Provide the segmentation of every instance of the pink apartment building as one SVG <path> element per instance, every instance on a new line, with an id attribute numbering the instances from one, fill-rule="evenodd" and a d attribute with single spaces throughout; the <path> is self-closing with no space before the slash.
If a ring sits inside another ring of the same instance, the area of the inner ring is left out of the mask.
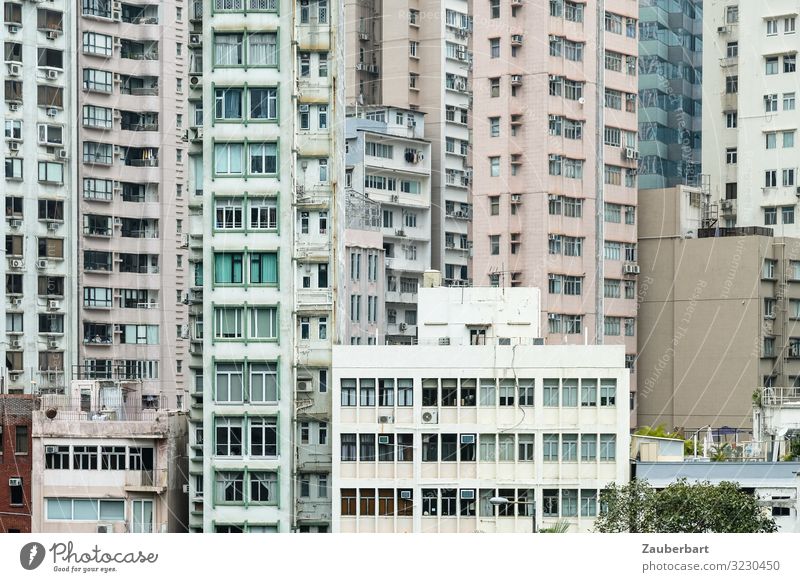
<path id="1" fill-rule="evenodd" d="M 188 262 L 185 249 L 188 245 L 185 188 L 187 156 L 185 143 L 188 48 L 186 44 L 188 13 L 173 2 L 141 4 L 85 0 L 78 21 L 78 74 L 83 87 L 78 97 L 79 116 L 78 183 L 81 192 L 79 212 L 81 234 L 78 247 L 80 323 L 79 377 L 142 379 L 142 401 L 151 406 L 182 407 L 183 379 L 187 372 L 187 309 L 184 299 Z"/>
<path id="2" fill-rule="evenodd" d="M 473 183 L 472 187 L 474 251 L 471 270 L 475 285 L 530 286 L 542 288 L 542 329 L 549 343 L 582 343 L 586 334 L 590 342 L 626 345 L 626 364 L 633 372 L 636 346 L 637 242 L 636 211 L 638 2 L 634 0 L 611 0 L 595 3 L 565 1 L 534 2 L 487 0 L 474 3 L 472 146 Z"/>

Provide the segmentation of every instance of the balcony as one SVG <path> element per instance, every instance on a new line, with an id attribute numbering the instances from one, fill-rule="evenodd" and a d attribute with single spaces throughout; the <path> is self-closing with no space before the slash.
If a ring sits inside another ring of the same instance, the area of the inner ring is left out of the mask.
<path id="1" fill-rule="evenodd" d="M 158 45 L 158 41 L 144 42 L 137 42 L 126 39 L 121 40 L 121 48 L 120 57 L 124 59 L 155 61 L 159 59 Z"/>
<path id="2" fill-rule="evenodd" d="M 138 132 L 145 131 L 158 131 L 159 127 L 158 120 L 158 113 L 139 113 L 127 111 L 121 111 L 121 129 L 125 131 L 134 131 Z"/>
<path id="3" fill-rule="evenodd" d="M 167 470 L 142 469 L 144 470 L 127 470 L 125 476 L 125 490 L 129 492 L 143 492 L 161 493 L 166 490 L 167 482 Z"/>
<path id="4" fill-rule="evenodd" d="M 123 95 L 146 96 L 157 96 L 159 92 L 158 82 L 159 78 L 155 76 L 149 76 L 139 77 L 127 75 L 120 76 L 120 91 Z"/>
<path id="5" fill-rule="evenodd" d="M 159 23 L 158 14 L 158 5 L 152 5 L 138 6 L 124 3 L 121 6 L 121 22 L 140 25 L 154 25 Z"/>
<path id="6" fill-rule="evenodd" d="M 158 152 L 158 148 L 139 148 L 131 147 L 126 149 L 123 156 L 125 165 L 133 167 L 159 167 Z"/>
<path id="7" fill-rule="evenodd" d="M 321 310 L 328 311 L 332 308 L 333 300 L 333 295 L 331 291 L 327 289 L 299 289 L 296 294 L 297 298 L 297 307 L 298 311 L 311 310 Z"/>

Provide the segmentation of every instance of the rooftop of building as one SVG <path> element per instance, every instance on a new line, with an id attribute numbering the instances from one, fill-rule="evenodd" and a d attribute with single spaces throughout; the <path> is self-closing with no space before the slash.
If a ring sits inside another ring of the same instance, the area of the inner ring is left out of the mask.
<path id="1" fill-rule="evenodd" d="M 698 229 L 697 234 L 697 238 L 741 237 L 744 236 L 760 236 L 773 237 L 774 233 L 773 229 L 759 226 L 751 226 L 747 227 L 715 227 Z"/>
<path id="2" fill-rule="evenodd" d="M 800 462 L 727 461 L 717 462 L 702 459 L 677 462 L 635 462 L 635 478 L 646 479 L 650 485 L 657 487 L 665 486 L 679 479 L 684 478 L 691 482 L 700 482 L 707 481 L 713 484 L 725 481 L 737 482 L 744 487 L 776 486 L 783 485 L 800 486 Z"/>

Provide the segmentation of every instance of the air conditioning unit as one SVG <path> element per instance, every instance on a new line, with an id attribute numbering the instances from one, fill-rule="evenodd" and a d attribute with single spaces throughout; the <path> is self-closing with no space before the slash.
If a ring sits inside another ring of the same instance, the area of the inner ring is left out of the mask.
<path id="1" fill-rule="evenodd" d="M 15 34 L 19 32 L 20 28 L 19 26 L 15 25 L 10 25 L 9 24 L 8 29 L 9 34 Z"/>
<path id="2" fill-rule="evenodd" d="M 189 246 L 189 235 L 187 234 L 183 234 L 181 238 L 180 248 L 188 248 Z"/>
<path id="3" fill-rule="evenodd" d="M 511 35 L 511 43 L 514 45 L 521 45 L 523 41 L 523 35 L 519 34 L 515 34 Z"/>
<path id="4" fill-rule="evenodd" d="M 113 219 L 113 223 L 115 227 L 121 227 L 122 225 L 122 220 L 120 217 L 116 217 Z"/>
<path id="5" fill-rule="evenodd" d="M 15 102 L 12 102 L 8 104 L 9 110 L 13 112 L 18 111 L 20 104 Z"/>
<path id="6" fill-rule="evenodd" d="M 202 36 L 199 34 L 190 34 L 189 39 L 189 46 L 191 47 L 200 46 L 202 43 Z"/>
<path id="7" fill-rule="evenodd" d="M 22 346 L 21 341 L 18 339 L 14 339 L 9 342 L 10 349 L 20 349 Z"/>
<path id="8" fill-rule="evenodd" d="M 730 27 L 726 26 L 719 26 L 717 30 L 718 34 L 723 35 L 721 34 L 726 34 L 730 33 Z"/>
<path id="9" fill-rule="evenodd" d="M 58 310 L 59 308 L 59 301 L 57 300 L 48 300 L 48 310 L 53 311 Z"/>
<path id="10" fill-rule="evenodd" d="M 22 298 L 20 297 L 12 297 L 10 300 L 11 305 L 16 307 L 21 306 L 22 302 Z"/>
<path id="11" fill-rule="evenodd" d="M 776 317 L 774 313 L 769 313 L 764 315 L 764 319 L 767 320 L 772 320 L 776 319 Z"/>
<path id="12" fill-rule="evenodd" d="M 581 106 L 585 105 L 586 101 L 587 100 L 583 97 L 580 97 L 577 101 Z"/>
<path id="13" fill-rule="evenodd" d="M 9 147 L 10 151 L 19 151 L 20 149 L 20 143 L 18 142 L 9 142 Z"/>
<path id="14" fill-rule="evenodd" d="M 201 84 L 201 78 L 198 76 L 194 76 L 190 77 L 190 87 L 195 88 L 199 87 Z"/>
<path id="15" fill-rule="evenodd" d="M 203 128 L 201 127 L 196 127 L 198 128 L 194 128 L 194 133 L 195 139 L 203 139 Z"/>
<path id="16" fill-rule="evenodd" d="M 639 155 L 637 150 L 633 148 L 626 148 L 628 147 L 624 148 L 624 158 L 630 160 L 638 160 Z"/>
<path id="17" fill-rule="evenodd" d="M 48 349 L 54 349 L 58 348 L 58 343 L 56 339 L 50 339 L 47 341 L 47 345 Z"/>
<path id="18" fill-rule="evenodd" d="M 22 225 L 22 220 L 20 219 L 10 219 L 9 224 L 10 228 L 15 229 L 19 229 Z"/>
<path id="19" fill-rule="evenodd" d="M 407 328 L 407 324 L 403 322 L 402 321 L 399 325 L 399 330 L 401 331 L 405 331 Z"/>
<path id="20" fill-rule="evenodd" d="M 187 484 L 183 484 L 182 487 L 182 491 L 184 494 L 188 494 L 189 492 L 189 485 Z"/>
<path id="21" fill-rule="evenodd" d="M 378 435 L 378 444 L 388 445 L 390 442 L 389 436 L 387 435 Z"/>
<path id="22" fill-rule="evenodd" d="M 548 201 L 557 201 L 561 198 L 560 197 L 559 195 L 551 194 L 549 195 L 548 196 Z"/>
<path id="23" fill-rule="evenodd" d="M 461 445 L 462 444 L 475 444 L 475 435 L 473 434 L 462 434 L 460 438 Z"/>
<path id="24" fill-rule="evenodd" d="M 22 479 L 20 478 L 10 478 L 8 481 L 8 485 L 11 487 L 18 487 L 22 486 Z"/>
<path id="25" fill-rule="evenodd" d="M 298 380 L 297 385 L 297 392 L 310 392 L 312 389 L 312 382 L 309 380 Z"/>
<path id="26" fill-rule="evenodd" d="M 427 411 L 422 413 L 422 423 L 427 424 L 438 424 L 438 411 Z"/>
<path id="27" fill-rule="evenodd" d="M 10 264 L 11 268 L 18 269 L 22 269 L 24 266 L 24 260 L 20 259 L 11 259 Z"/>
<path id="28" fill-rule="evenodd" d="M 60 159 L 65 160 L 68 158 L 68 150 L 64 149 L 60 149 L 57 153 L 57 157 Z"/>
<path id="29" fill-rule="evenodd" d="M 7 68 L 9 76 L 13 77 L 17 77 L 21 76 L 22 72 L 22 65 L 14 63 L 9 63 Z"/>
<path id="30" fill-rule="evenodd" d="M 53 40 L 57 39 L 60 33 L 59 31 L 55 30 L 51 30 L 46 33 L 47 37 L 49 40 Z"/>
<path id="31" fill-rule="evenodd" d="M 382 424 L 386 424 L 393 423 L 394 421 L 394 417 L 392 416 L 385 415 L 383 416 L 379 416 L 378 419 L 378 423 Z"/>
<path id="32" fill-rule="evenodd" d="M 307 104 L 300 104 L 298 107 L 299 112 L 302 113 L 308 113 L 309 111 L 309 105 Z"/>
<path id="33" fill-rule="evenodd" d="M 52 232 L 56 232 L 59 227 L 60 226 L 58 222 L 49 222 L 48 225 L 48 230 Z"/>
<path id="34" fill-rule="evenodd" d="M 37 268 L 39 269 L 43 269 L 47 268 L 48 264 L 48 263 L 47 259 L 38 259 L 37 262 Z"/>
<path id="35" fill-rule="evenodd" d="M 470 500 L 474 500 L 475 498 L 475 491 L 470 489 L 464 489 L 460 491 L 460 497 L 461 499 Z"/>
<path id="36" fill-rule="evenodd" d="M 450 338 L 448 337 L 442 337 L 438 338 L 438 345 L 450 345 Z"/>
<path id="37" fill-rule="evenodd" d="M 96 533 L 100 534 L 101 533 L 105 534 L 108 533 L 113 533 L 113 525 L 109 523 L 105 523 L 103 524 L 97 524 L 96 531 Z"/>
<path id="38" fill-rule="evenodd" d="M 390 200 L 391 198 L 391 201 L 396 203 L 397 202 L 399 201 L 399 195 L 393 194 L 395 195 L 391 195 Z"/>
<path id="39" fill-rule="evenodd" d="M 45 453 L 48 454 L 54 454 L 58 451 L 57 446 L 49 445 L 45 447 Z"/>
<path id="40" fill-rule="evenodd" d="M 412 499 L 412 491 L 410 490 L 402 490 L 398 493 L 400 494 L 400 499 Z"/>
<path id="41" fill-rule="evenodd" d="M 53 107 L 49 107 L 46 111 L 46 114 L 51 117 L 55 117 L 58 113 L 58 109 Z"/>
<path id="42" fill-rule="evenodd" d="M 46 78 L 49 80 L 54 80 L 58 79 L 58 71 L 54 69 L 48 69 L 46 72 Z"/>
<path id="43" fill-rule="evenodd" d="M 623 272 L 626 274 L 640 274 L 640 268 L 638 264 L 634 263 L 625 263 L 623 266 Z"/>

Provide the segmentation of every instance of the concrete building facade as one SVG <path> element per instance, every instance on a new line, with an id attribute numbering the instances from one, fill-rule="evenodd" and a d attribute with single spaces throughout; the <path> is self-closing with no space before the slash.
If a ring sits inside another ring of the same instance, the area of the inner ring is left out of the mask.
<path id="1" fill-rule="evenodd" d="M 800 243 L 800 239 L 777 237 L 768 228 L 704 228 L 703 212 L 712 202 L 701 190 L 682 188 L 640 192 L 641 221 L 639 230 L 642 271 L 639 312 L 640 325 L 649 332 L 639 339 L 639 424 L 694 430 L 707 426 L 751 430 L 753 392 L 762 387 L 800 386 Z"/>
<path id="2" fill-rule="evenodd" d="M 376 106 L 361 108 L 358 114 L 365 116 L 347 118 L 345 179 L 349 187 L 379 204 L 383 255 L 384 263 L 378 263 L 379 256 L 373 253 L 362 266 L 359 252 L 353 251 L 348 257 L 346 277 L 352 284 L 363 276 L 372 281 L 385 278 L 384 293 L 380 295 L 352 293 L 344 297 L 349 335 L 345 335 L 345 343 L 358 343 L 366 331 L 369 339 L 377 331 L 382 343 L 411 343 L 416 336 L 417 298 L 424 272 L 431 267 L 431 181 L 431 144 L 423 138 L 425 122 L 421 114 L 397 108 Z"/>
<path id="3" fill-rule="evenodd" d="M 702 77 L 702 2 L 698 0 L 683 2 L 654 2 L 642 0 L 639 6 L 639 189 L 651 189 L 700 184 L 701 119 L 702 109 L 701 87 Z"/>
<path id="4" fill-rule="evenodd" d="M 76 75 L 76 15 L 70 4 L 59 0 L 46 4 L 5 2 L 3 19 L 5 65 L 0 72 L 4 85 L 4 105 L 0 114 L 4 128 L 4 167 L 5 219 L 0 227 L 5 238 L 5 258 L 0 266 L 5 283 L 6 300 L 2 302 L 7 330 L 0 347 L 5 356 L 4 375 L 8 392 L 63 391 L 75 360 L 75 330 L 77 326 L 74 291 L 77 262 L 75 258 L 77 197 L 71 195 L 76 189 L 76 167 L 72 160 L 77 147 L 77 134 L 74 123 L 78 89 L 73 81 Z"/>
<path id="5" fill-rule="evenodd" d="M 571 531 L 589 531 L 598 510 L 599 491 L 609 483 L 627 480 L 629 372 L 624 368 L 624 349 L 620 346 L 542 346 L 539 334 L 539 298 L 537 289 L 425 288 L 420 291 L 420 340 L 417 346 L 334 346 L 333 481 L 334 485 L 333 530 L 340 532 L 532 532 L 562 519 L 569 522 Z M 495 496 L 510 502 L 497 507 L 490 500 Z"/>
<path id="6" fill-rule="evenodd" d="M 469 258 L 471 250 L 469 226 L 472 215 L 469 194 L 471 175 L 469 118 L 471 61 L 470 43 L 472 21 L 467 0 L 403 0 L 391 3 L 379 0 L 347 0 L 345 7 L 346 102 L 349 106 L 380 105 L 417 111 L 426 116 L 423 137 L 431 143 L 431 262 L 433 267 L 443 272 L 446 285 L 465 285 L 469 283 Z M 407 118 L 404 122 L 410 125 L 413 121 Z"/>
<path id="7" fill-rule="evenodd" d="M 542 324 L 548 343 L 582 343 L 586 332 L 594 343 L 625 344 L 627 365 L 633 372 L 636 346 L 636 303 L 638 263 L 636 235 L 637 175 L 637 109 L 638 1 L 612 0 L 597 4 L 556 0 L 544 3 L 474 3 L 474 20 L 482 24 L 473 33 L 473 147 L 472 276 L 475 285 L 531 286 L 543 289 Z M 547 50 L 540 50 L 545 38 L 549 41 Z"/>
<path id="8" fill-rule="evenodd" d="M 182 411 L 141 407 L 140 382 L 105 380 L 72 381 L 70 390 L 65 395 L 42 395 L 39 409 L 33 411 L 33 444 L 31 450 L 33 471 L 36 476 L 32 489 L 32 531 L 46 533 L 172 533 L 186 532 L 188 519 L 184 490 L 186 482 L 186 418 Z"/>
<path id="9" fill-rule="evenodd" d="M 797 236 L 797 178 L 795 140 L 800 119 L 796 105 L 795 60 L 799 42 L 796 32 L 796 5 L 788 0 L 780 0 L 767 5 L 729 0 L 711 0 L 704 3 L 704 46 L 703 61 L 704 85 L 708 96 L 703 103 L 703 134 L 708 147 L 703 147 L 703 172 L 708 175 L 713 199 L 720 202 L 721 223 L 729 227 L 768 226 L 779 236 Z"/>
<path id="10" fill-rule="evenodd" d="M 33 396 L 0 394 L 0 533 L 31 533 L 31 513 L 33 504 L 31 493 L 33 481 L 32 426 Z"/>
<path id="11" fill-rule="evenodd" d="M 341 75 L 341 5 L 325 0 L 269 0 L 261 2 L 206 3 L 192 14 L 194 31 L 202 30 L 202 47 L 195 46 L 189 82 L 192 86 L 191 171 L 192 210 L 191 223 L 192 268 L 195 275 L 190 297 L 195 340 L 191 364 L 196 390 L 192 410 L 190 500 L 193 531 L 219 532 L 294 531 L 328 531 L 330 522 L 330 499 L 307 495 L 309 482 L 318 493 L 330 479 L 329 394 L 331 346 L 340 324 L 332 297 L 338 286 L 343 207 L 339 196 L 344 115 Z"/>

